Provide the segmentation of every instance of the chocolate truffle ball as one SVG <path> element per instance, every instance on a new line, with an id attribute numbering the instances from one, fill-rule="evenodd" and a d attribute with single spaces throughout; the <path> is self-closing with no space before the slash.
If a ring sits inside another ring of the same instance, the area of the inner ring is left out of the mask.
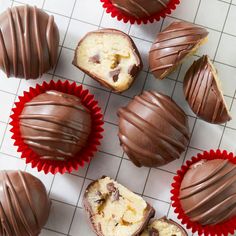
<path id="1" fill-rule="evenodd" d="M 191 23 L 183 22 L 172 22 L 168 27 L 158 34 L 156 39 L 151 48 L 149 54 L 149 58 L 150 68 L 155 77 L 159 79 L 163 79 L 175 70 L 183 61 L 186 57 L 191 55 L 203 44 L 207 41 L 208 32 L 203 28 L 195 25 Z"/>
<path id="2" fill-rule="evenodd" d="M 156 167 L 166 164 L 180 157 L 181 154 L 185 149 L 189 141 L 189 135 L 188 118 L 180 107 L 169 97 L 153 91 L 145 91 L 144 93 L 136 97 L 125 107 L 120 109 L 118 113 L 119 119 L 119 138 L 122 146 L 125 152 L 136 166 L 141 167 L 141 166 Z"/>
<path id="3" fill-rule="evenodd" d="M 1 205 L 0 209 L 0 217 L 1 221 L 0 228 L 0 236 L 38 236 L 42 228 L 46 223 L 49 215 L 50 207 L 50 202 L 45 188 L 41 181 L 35 177 L 28 173 L 19 171 L 0 171 L 0 201 Z"/>
<path id="4" fill-rule="evenodd" d="M 151 16 L 168 8 L 168 4 L 172 1 L 168 0 L 121 0 L 111 0 L 112 4 L 122 12 L 123 14 L 134 17 L 134 18 L 138 19 Z"/>
<path id="5" fill-rule="evenodd" d="M 204 56 L 194 62 L 187 72 L 184 81 L 184 93 L 187 101 L 189 105 L 195 114 L 204 120 L 211 123 L 217 124 L 226 122 L 231 120 L 227 106 L 224 100 L 223 94 L 221 90 L 216 70 L 210 60 L 208 56 Z"/>
<path id="6" fill-rule="evenodd" d="M 87 214 L 92 227 L 94 231 L 97 236 L 139 236 L 148 223 L 150 219 L 155 215 L 155 211 L 153 207 L 149 204 L 140 196 L 134 193 L 125 187 L 109 177 L 103 177 L 96 180 L 88 185 L 85 191 L 83 201 L 84 208 Z"/>
<path id="7" fill-rule="evenodd" d="M 182 207 L 185 213 L 189 217 L 191 221 L 199 223 L 203 225 L 214 225 L 228 220 L 236 215 L 236 165 L 226 160 L 218 159 L 213 160 L 203 160 L 196 163 L 191 166 L 185 175 L 182 181 L 180 189 L 180 194 L 179 196 Z"/>
<path id="8" fill-rule="evenodd" d="M 53 68 L 56 62 L 59 43 L 59 31 L 54 21 L 54 17 L 49 15 L 36 7 L 26 6 L 20 6 L 9 9 L 0 15 L 0 68 L 5 72 L 8 77 L 12 76 L 20 78 L 33 79 L 40 77 L 44 73 Z"/>
<path id="9" fill-rule="evenodd" d="M 130 36 L 121 31 L 113 29 L 102 29 L 90 32 L 83 37 L 78 44 L 75 54 L 73 62 L 74 65 L 104 86 L 109 88 L 117 92 L 121 92 L 127 90 L 131 86 L 135 79 L 138 75 L 142 68 L 142 61 L 138 50 Z"/>
<path id="10" fill-rule="evenodd" d="M 89 110 L 81 103 L 80 99 L 75 96 L 55 91 L 46 91 L 48 92 L 38 95 L 26 104 L 19 118 L 20 120 L 20 131 L 24 142 L 44 160 L 59 160 L 63 161 L 72 158 L 84 147 L 85 147 L 91 130 L 91 115 Z"/>

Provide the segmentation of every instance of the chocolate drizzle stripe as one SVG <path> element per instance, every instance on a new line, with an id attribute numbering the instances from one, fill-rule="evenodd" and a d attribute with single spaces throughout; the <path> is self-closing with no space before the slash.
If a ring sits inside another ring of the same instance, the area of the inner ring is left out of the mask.
<path id="1" fill-rule="evenodd" d="M 204 182 L 209 180 L 214 177 L 223 170 L 227 167 L 228 162 L 227 160 L 223 160 L 214 170 L 211 171 L 213 172 L 208 172 L 208 175 L 204 176 L 206 177 L 201 179 L 200 180 L 195 182 L 190 185 L 180 189 L 183 190 L 184 190 L 198 185 L 204 183 Z M 236 167 L 231 168 L 233 169 Z"/>
<path id="2" fill-rule="evenodd" d="M 32 233 L 31 228 L 26 219 L 23 211 L 20 204 L 18 199 L 17 194 L 7 173 L 3 173 L 6 183 L 4 186 L 5 190 L 6 195 L 7 193 L 6 200 L 8 203 L 9 208 L 11 208 L 11 219 L 14 223 L 14 229 L 16 233 L 16 235 L 20 235 L 19 231 L 20 232 L 21 232 L 16 221 L 16 219 L 14 215 L 14 213 L 19 215 L 19 219 L 20 219 L 23 226 L 24 226 L 25 230 L 30 236 L 34 236 L 33 231 Z M 13 204 L 15 205 L 17 212 L 14 212 L 14 209 Z M 24 190 L 25 192 L 25 189 Z"/>
<path id="3" fill-rule="evenodd" d="M 16 37 L 16 32 L 15 25 L 13 19 L 12 12 L 9 8 L 7 11 L 11 34 L 11 39 L 13 51 L 12 57 L 13 55 L 13 68 L 14 74 L 17 78 L 18 72 L 18 51 L 17 46 L 18 48 Z"/>
<path id="4" fill-rule="evenodd" d="M 3 236 L 8 236 L 14 234 L 11 232 L 10 225 L 10 224 L 8 220 L 4 211 L 4 209 L 1 202 L 0 203 L 0 218 L 1 216 L 0 229 L 1 229 L 0 234 L 1 232 Z"/>
<path id="5" fill-rule="evenodd" d="M 221 94 L 218 90 L 216 78 L 214 76 L 213 71 L 214 69 L 208 61 L 209 60 L 207 56 L 203 56 L 203 57 L 193 63 L 186 75 L 184 82 L 184 91 L 186 99 L 192 109 L 197 115 L 210 122 L 215 123 L 219 120 L 221 116 L 226 116 L 223 119 L 229 118 L 226 121 L 230 119 L 229 114 L 228 116 L 227 109 L 224 103 L 224 99 Z M 211 104 L 210 110 L 209 108 L 209 104 Z"/>
<path id="6" fill-rule="evenodd" d="M 83 145 L 79 143 L 74 140 L 62 138 L 49 137 L 35 136 L 34 137 L 30 136 L 22 136 L 23 139 L 31 141 L 44 141 L 57 142 L 61 143 L 61 142 L 65 143 L 69 143 L 73 145 L 82 146 L 83 146 Z"/>
<path id="7" fill-rule="evenodd" d="M 198 200 L 193 204 L 189 204 L 185 205 L 184 211 L 191 219 L 191 220 L 199 222 L 203 225 L 212 224 L 216 224 L 228 219 L 236 213 L 236 194 L 234 190 L 235 186 L 236 178 L 236 166 L 232 164 L 227 160 L 220 160 L 215 162 L 215 164 L 211 167 L 209 172 L 204 172 L 207 176 L 203 175 L 197 183 L 200 183 L 198 184 L 193 183 L 192 187 L 185 188 L 181 188 L 180 199 L 182 203 L 189 201 L 194 198 Z M 196 171 L 192 173 L 196 176 Z M 206 165 L 209 162 L 201 164 Z M 201 169 L 201 165 L 197 167 Z M 192 172 L 192 169 L 188 170 Z"/>
<path id="8" fill-rule="evenodd" d="M 4 70 L 8 77 L 10 76 L 10 67 L 9 60 L 5 44 L 3 35 L 1 29 L 0 30 L 0 50 L 3 54 L 3 58 L 1 59 L 3 60 Z"/>
<path id="9" fill-rule="evenodd" d="M 126 12 L 129 15 L 131 15 L 137 18 L 140 18 L 140 15 L 143 15 L 143 17 L 149 17 L 153 14 L 149 9 L 145 8 L 145 4 L 141 3 L 140 3 L 136 0 L 127 0 L 127 5 L 128 3 L 131 7 L 132 8 L 136 9 L 137 13 L 135 11 L 131 10 L 127 7 L 124 5 L 117 3 L 114 2 L 113 4 L 114 6 L 122 11 Z M 167 8 L 167 4 L 162 0 L 155 0 L 156 6 L 155 6 L 159 11 L 165 8 Z M 138 13 L 139 11 L 143 14 Z"/>
<path id="10" fill-rule="evenodd" d="M 22 126 L 26 126 L 25 127 L 37 130 L 47 132 L 56 134 L 60 134 L 66 136 L 70 138 L 72 138 L 76 140 L 78 140 L 82 137 L 77 136 L 73 134 L 64 132 L 59 130 L 47 128 L 39 126 L 29 124 L 22 122 L 20 122 L 21 127 Z"/>
<path id="11" fill-rule="evenodd" d="M 27 64 L 26 53 L 26 49 L 27 45 L 25 45 L 24 34 L 22 27 L 21 19 L 17 8 L 14 8 L 15 15 L 16 19 L 16 28 L 17 28 L 19 32 L 18 31 L 20 45 L 19 45 L 20 47 L 19 48 L 21 57 L 20 57 L 22 61 L 23 69 L 23 73 L 25 78 L 27 78 Z"/>
<path id="12" fill-rule="evenodd" d="M 41 76 L 44 70 L 43 57 L 43 53 L 42 44 L 41 42 L 39 28 L 40 26 L 38 22 L 38 16 L 37 9 L 35 6 L 33 9 L 33 15 L 35 31 L 34 30 L 35 36 L 36 44 L 38 60 L 39 64 L 38 72 L 40 76 Z"/>
<path id="13" fill-rule="evenodd" d="M 162 145 L 158 147 L 160 153 L 163 153 L 168 152 L 169 155 L 166 160 L 171 162 L 172 158 L 170 157 L 177 158 L 178 158 L 179 154 L 178 149 L 173 147 L 175 146 L 179 146 L 180 145 L 176 142 L 172 143 L 173 141 L 165 135 L 160 133 L 159 130 L 158 130 L 139 116 L 132 112 L 127 109 L 124 108 L 120 110 L 120 113 L 124 119 L 125 119 L 135 127 L 138 129 L 142 132 L 151 140 L 156 141 L 156 143 L 162 143 Z M 181 149 L 184 147 L 178 147 Z M 155 132 L 152 131 L 155 130 Z"/>
<path id="14" fill-rule="evenodd" d="M 197 204 L 193 206 L 186 211 L 186 214 L 190 213 L 203 205 L 210 201 L 216 196 L 224 191 L 233 184 L 236 180 L 236 174 L 233 178 L 229 178 L 229 179 L 223 181 L 222 185 L 220 186 L 214 191 L 205 199 L 204 199 Z M 208 187 L 207 185 L 203 183 L 201 187 L 201 190 L 197 191 L 199 192 L 205 188 Z M 194 194 L 190 193 L 189 195 L 185 195 L 184 198 L 190 197 L 194 195 Z M 181 195 L 180 199 L 183 199 Z"/>
<path id="15" fill-rule="evenodd" d="M 136 114 L 128 109 L 129 108 L 124 108 L 120 109 L 120 115 L 130 123 L 142 132 L 149 138 L 152 140 L 156 140 L 157 144 L 160 140 L 164 141 L 163 144 L 164 144 L 163 148 L 166 152 L 168 150 L 175 156 L 179 156 L 179 154 L 177 150 L 172 147 L 174 146 L 184 150 L 185 146 L 181 143 L 163 133 L 160 132 L 160 130 L 157 130 L 156 127 L 149 123 L 141 117 Z"/>
<path id="16" fill-rule="evenodd" d="M 43 160 L 53 160 L 62 161 L 66 160 L 66 158 L 61 156 L 51 156 L 47 155 L 49 156 L 40 156 L 40 159 Z"/>
<path id="17" fill-rule="evenodd" d="M 166 161 L 160 155 L 144 149 L 133 142 L 125 136 L 121 134 L 119 134 L 119 138 L 121 139 L 123 145 L 128 147 L 130 152 L 135 153 L 143 157 L 144 156 L 151 159 L 158 159 L 159 161 L 160 162 L 164 164 Z"/>
<path id="18" fill-rule="evenodd" d="M 175 31 L 173 36 L 167 35 L 171 32 L 164 32 L 166 31 L 161 32 L 157 40 L 156 40 L 154 45 L 161 43 L 169 43 L 174 45 L 172 46 L 181 46 L 189 44 L 195 44 L 202 40 L 202 35 L 204 31 L 196 28 L 192 32 L 190 31 L 186 33 L 186 32 L 185 28 L 182 33 L 182 31 Z M 183 42 L 180 42 L 182 44 L 174 44 L 177 40 L 180 41 L 180 39 L 182 39 L 184 38 Z M 166 33 L 166 37 L 164 37 L 165 35 Z M 179 32 L 178 33 L 178 34 L 175 33 Z"/>
<path id="19" fill-rule="evenodd" d="M 53 148 L 49 146 L 44 145 L 31 141 L 25 140 L 25 143 L 32 147 L 38 148 L 44 150 L 54 152 L 60 155 L 63 155 L 67 157 L 73 157 L 73 154 L 69 152 L 65 152 L 57 148 Z"/>
<path id="20" fill-rule="evenodd" d="M 148 12 L 144 7 L 145 6 L 143 6 L 136 1 L 134 0 L 128 0 L 129 2 L 137 8 L 141 10 L 141 12 L 143 12 L 146 16 L 150 16 L 149 10 Z"/>
<path id="21" fill-rule="evenodd" d="M 34 217 L 35 223 L 36 224 L 38 228 L 40 228 L 39 223 L 38 221 L 36 212 L 34 206 L 32 204 L 33 201 L 32 201 L 29 189 L 28 190 L 28 185 L 27 185 L 24 177 L 22 173 L 23 172 L 18 171 L 18 174 L 24 187 L 24 188 L 27 198 L 29 205 Z"/>
<path id="22" fill-rule="evenodd" d="M 84 108 L 79 105 L 68 104 L 64 102 L 54 101 L 44 101 L 42 102 L 29 102 L 24 105 L 27 106 L 34 106 L 49 105 L 55 105 L 69 107 L 73 108 L 79 111 L 82 111 L 87 113 L 87 110 L 83 109 Z"/>
<path id="23" fill-rule="evenodd" d="M 3 24 L 9 23 L 9 32 L 10 38 L 4 38 L 3 34 L 7 34 L 6 29 L 3 33 L 0 29 L 0 47 L 2 58 L 2 67 L 9 78 L 12 74 L 16 77 L 24 77 L 28 79 L 32 77 L 37 77 L 34 73 L 39 73 L 40 77 L 45 71 L 45 55 L 43 55 L 47 53 L 46 59 L 49 59 L 50 68 L 55 64 L 57 49 L 57 45 L 54 45 L 52 39 L 55 35 L 55 27 L 56 27 L 53 16 L 48 16 L 48 21 L 45 36 L 47 43 L 46 49 L 44 49 L 42 40 L 44 36 L 41 35 L 39 18 L 40 10 L 35 7 L 30 7 L 26 5 L 20 9 L 19 7 L 15 7 L 7 10 L 7 20 Z M 36 50 L 37 59 L 34 65 L 32 66 L 31 62 L 31 58 Z M 11 48 L 7 48 L 5 41 L 8 40 L 11 42 Z M 32 67 L 37 67 L 38 72 L 32 71 Z"/>
<path id="24" fill-rule="evenodd" d="M 65 127 L 76 130 L 76 131 L 87 134 L 84 130 L 81 123 L 79 123 L 75 121 L 70 121 L 64 122 L 57 118 L 53 116 L 48 115 L 36 114 L 31 114 L 33 115 L 27 114 L 29 115 L 20 115 L 19 118 L 25 120 L 23 119 L 27 120 L 34 119 L 43 121 L 48 122 L 50 122 Z"/>
<path id="25" fill-rule="evenodd" d="M 224 211 L 227 209 L 229 209 L 236 205 L 236 194 L 233 195 L 225 199 L 223 200 L 225 201 L 220 202 L 208 210 L 204 212 L 199 213 L 199 215 L 194 216 L 192 219 L 195 221 L 197 221 L 201 219 L 206 220 L 206 221 L 213 216 L 217 215 L 221 215 L 221 221 L 223 216 L 224 218 Z M 229 216 L 230 214 L 232 212 L 229 212 Z M 227 216 L 226 217 L 227 219 Z"/>
<path id="26" fill-rule="evenodd" d="M 30 10 L 28 6 L 26 5 L 25 4 L 24 11 L 25 14 L 24 19 L 24 28 L 25 26 L 24 39 L 25 43 L 26 55 L 27 66 L 28 67 L 24 68 L 25 74 L 28 76 L 25 78 L 29 78 L 31 74 L 31 56 L 31 48 L 32 46 L 30 42 L 31 35 L 30 34 L 30 25 L 28 23 L 30 19 Z"/>
<path id="27" fill-rule="evenodd" d="M 219 174 L 219 171 L 214 174 L 211 178 L 205 179 L 205 181 L 201 183 L 196 184 L 193 186 L 195 186 L 194 190 L 191 191 L 191 193 L 185 195 L 181 195 L 181 199 L 187 198 L 193 196 L 193 195 L 198 193 L 202 191 L 202 189 L 204 189 L 210 187 L 216 183 L 222 180 L 220 179 L 222 178 L 226 175 L 230 174 L 233 170 L 236 170 L 236 168 L 234 167 L 231 168 L 222 170 Z M 184 188 L 187 189 L 189 188 Z"/>
<path id="28" fill-rule="evenodd" d="M 113 4 L 116 8 L 120 9 L 120 10 L 125 12 L 129 14 L 129 15 L 133 15 L 134 17 L 139 18 L 139 15 L 132 11 L 131 11 L 128 9 L 118 4 L 115 3 Z"/>
<path id="29" fill-rule="evenodd" d="M 53 16 L 49 16 L 48 22 L 46 30 L 46 37 L 48 49 L 48 54 L 51 66 L 55 64 L 56 62 L 55 60 L 56 56 L 54 54 L 56 50 L 54 50 L 54 46 L 52 41 L 51 39 L 53 36 L 52 31 L 53 33 L 54 22 L 54 18 Z"/>
<path id="30" fill-rule="evenodd" d="M 135 100 L 140 103 L 147 107 L 153 111 L 159 116 L 160 116 L 165 119 L 168 123 L 181 133 L 188 137 L 189 135 L 188 131 L 185 126 L 181 124 L 181 122 L 176 119 L 173 115 L 173 112 L 169 111 L 168 112 L 167 106 L 165 106 L 161 103 L 160 99 L 155 98 L 156 95 L 154 95 L 151 93 L 145 94 L 147 96 L 146 100 L 144 96 L 136 97 L 135 96 Z M 158 112 L 157 109 L 157 105 L 162 111 L 163 109 L 163 112 Z M 152 99 L 151 95 L 152 94 L 155 102 L 149 102 L 153 100 Z M 172 103 L 168 103 L 171 107 L 171 109 L 175 109 L 174 108 L 171 104 Z M 163 97 L 161 98 L 165 100 L 165 98 Z"/>

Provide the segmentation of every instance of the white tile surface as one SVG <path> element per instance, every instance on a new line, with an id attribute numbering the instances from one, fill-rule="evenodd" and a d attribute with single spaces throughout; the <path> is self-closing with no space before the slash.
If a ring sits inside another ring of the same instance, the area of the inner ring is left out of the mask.
<path id="1" fill-rule="evenodd" d="M 180 5 L 177 7 L 176 11 L 173 12 L 172 16 L 173 16 L 179 19 L 191 22 L 193 22 L 199 5 L 199 0 L 190 0 L 192 1 L 186 0 L 182 0 Z M 185 10 L 188 9 L 187 11 Z"/>
<path id="2" fill-rule="evenodd" d="M 130 99 L 116 94 L 112 94 L 109 100 L 107 108 L 105 114 L 104 119 L 105 121 L 110 122 L 114 124 L 118 124 L 118 118 L 117 113 L 118 109 L 127 105 L 130 101 Z"/>
<path id="3" fill-rule="evenodd" d="M 3 102 L 1 102 L 1 110 L 0 121 L 7 123 L 9 120 L 10 113 L 12 108 L 14 104 L 15 96 L 16 95 L 12 94 L 2 91 L 0 91 L 0 95 L 1 101 L 5 101 Z"/>
<path id="4" fill-rule="evenodd" d="M 218 148 L 223 131 L 223 127 L 218 125 L 210 124 L 202 120 L 197 120 L 196 124 L 194 128 L 192 138 L 190 142 L 190 146 L 193 147 L 205 150 L 216 149 Z"/>
<path id="5" fill-rule="evenodd" d="M 228 16 L 224 30 L 224 32 L 231 34 L 235 36 L 236 36 L 236 23 L 235 25 L 236 19 L 236 7 L 235 5 L 231 5 Z"/>
<path id="6" fill-rule="evenodd" d="M 202 0 L 199 9 L 198 14 L 196 18 L 196 23 L 207 27 L 221 31 L 223 28 L 224 22 L 228 12 L 229 4 L 222 2 L 224 1 L 206 0 Z M 208 14 L 211 12 L 213 14 Z M 221 17 L 218 16 L 220 15 Z"/>
<path id="7" fill-rule="evenodd" d="M 234 98 L 231 109 L 232 121 L 227 123 L 226 128 L 222 126 L 209 124 L 195 117 L 183 96 L 182 83 L 186 72 L 194 60 L 205 54 L 216 60 L 215 64 L 219 74 L 223 92 L 227 97 L 226 102 L 231 104 L 233 98 L 236 94 L 236 26 L 235 22 L 236 8 L 234 4 L 229 7 L 230 0 L 183 0 L 171 17 L 167 17 L 164 21 L 139 26 L 135 25 L 125 24 L 114 19 L 104 11 L 99 0 L 94 1 L 88 0 L 20 0 L 16 1 L 0 0 L 0 12 L 12 5 L 18 5 L 22 3 L 26 3 L 42 7 L 49 13 L 54 15 L 60 31 L 60 44 L 62 48 L 57 67 L 48 74 L 39 79 L 26 81 L 7 77 L 0 71 L 0 146 L 0 169 L 24 169 L 41 179 L 53 200 L 50 216 L 46 228 L 42 231 L 41 236 L 60 236 L 64 235 L 77 236 L 94 236 L 82 209 L 82 200 L 85 189 L 92 180 L 104 175 L 113 177 L 134 191 L 140 194 L 144 193 L 145 199 L 155 207 L 157 218 L 166 215 L 177 221 L 176 215 L 170 207 L 170 187 L 174 174 L 180 167 L 182 163 L 203 150 L 221 148 L 236 153 L 236 102 Z M 7 125 L 16 94 L 20 95 L 31 86 L 44 81 L 49 81 L 53 78 L 55 80 L 64 78 L 84 84 L 84 87 L 94 94 L 105 115 L 104 138 L 98 152 L 90 164 L 86 164 L 84 168 L 80 168 L 78 172 L 74 171 L 73 174 L 59 175 L 54 176 L 41 173 L 25 164 L 24 160 L 16 158 L 20 156 L 13 144 L 9 125 Z M 170 95 L 189 116 L 189 122 L 192 135 L 190 146 L 182 155 L 180 159 L 157 169 L 151 169 L 149 175 L 149 168 L 136 168 L 123 153 L 117 136 L 118 132 L 116 112 L 119 106 L 123 106 L 134 96 L 141 93 L 142 89 L 149 90 L 155 90 Z M 115 28 L 130 34 L 141 53 L 144 64 L 143 70 L 130 89 L 122 94 L 110 93 L 110 90 L 102 86 L 71 64 L 74 56 L 74 50 L 78 42 L 87 32 L 106 27 Z M 152 43 L 155 39 L 157 33 L 171 22 L 180 19 L 206 26 L 210 33 L 208 42 L 197 51 L 196 56 L 189 57 L 176 71 L 163 81 L 157 80 L 148 72 L 148 53 Z M 209 9 L 215 13 L 209 15 Z M 236 0 L 231 3 L 236 4 Z"/>
<path id="8" fill-rule="evenodd" d="M 44 9 L 52 12 L 67 16 L 71 16 L 72 12 L 75 2 L 75 0 L 59 0 L 61 1 L 55 0 L 46 0 L 44 5 Z"/>
<path id="9" fill-rule="evenodd" d="M 82 189 L 83 179 L 83 178 L 69 174 L 63 174 L 65 175 L 57 174 L 55 177 L 53 185 L 50 192 L 50 197 L 55 200 L 69 204 L 74 205 L 76 205 L 79 198 L 80 193 Z M 65 194 L 65 193 L 69 193 L 70 194 Z M 63 192 L 62 190 L 63 188 Z"/>
<path id="10" fill-rule="evenodd" d="M 95 156 L 91 162 L 88 170 L 87 177 L 94 180 L 100 178 L 104 175 L 106 176 L 110 176 L 111 178 L 115 178 L 121 161 L 121 158 L 110 155 L 104 153 L 98 152 Z"/>
<path id="11" fill-rule="evenodd" d="M 234 56 L 236 53 L 236 37 L 225 34 L 223 34 L 220 43 L 217 55 L 216 56 L 216 60 L 219 62 L 227 64 L 231 66 L 232 66 L 236 67 L 236 57 Z"/>
<path id="12" fill-rule="evenodd" d="M 173 175 L 169 173 L 162 170 L 156 169 L 151 169 L 150 175 L 149 175 L 145 189 L 144 193 L 147 197 L 148 196 L 167 202 L 170 202 L 170 192 L 172 180 L 174 176 L 174 173 Z M 163 188 L 163 186 L 164 184 L 165 188 Z"/>
<path id="13" fill-rule="evenodd" d="M 92 24 L 96 23 L 99 24 L 103 12 L 103 8 L 101 6 L 101 2 L 99 1 L 93 1 L 93 8 L 96 9 L 96 14 L 89 14 L 87 13 L 91 11 L 91 2 L 87 0 L 79 0 L 81 1 L 77 1 L 74 9 L 72 17 L 76 19 L 88 22 Z"/>
<path id="14" fill-rule="evenodd" d="M 95 236 L 95 235 L 92 231 L 88 224 L 89 223 L 87 218 L 84 212 L 81 208 L 77 208 L 76 211 L 72 225 L 70 231 L 70 235 L 73 236 L 83 235 L 90 236 Z"/>
<path id="15" fill-rule="evenodd" d="M 167 78 L 164 80 L 160 80 L 155 78 L 153 75 L 149 74 L 149 76 L 147 78 L 145 86 L 145 90 L 154 90 L 164 94 L 167 95 L 171 96 L 173 92 L 174 87 L 176 82 Z"/>
<path id="16" fill-rule="evenodd" d="M 52 203 L 49 217 L 48 221 L 46 225 L 46 228 L 49 229 L 66 234 L 68 233 L 69 229 L 72 219 L 74 213 L 75 207 L 72 206 L 67 204 L 55 201 L 52 201 Z"/>
<path id="17" fill-rule="evenodd" d="M 137 193 L 142 194 L 143 190 L 146 180 L 149 170 L 150 169 L 145 167 L 139 168 L 135 166 L 134 166 L 132 162 L 128 160 L 124 159 L 123 158 L 117 179 L 118 181 L 119 182 L 133 191 Z"/>

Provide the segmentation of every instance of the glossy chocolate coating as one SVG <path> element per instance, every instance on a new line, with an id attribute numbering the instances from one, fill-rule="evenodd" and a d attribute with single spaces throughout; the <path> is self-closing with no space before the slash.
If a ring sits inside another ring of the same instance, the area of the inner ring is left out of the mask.
<path id="1" fill-rule="evenodd" d="M 91 115 L 89 110 L 81 103 L 80 99 L 74 96 L 56 91 L 47 91 L 47 92 L 39 95 L 32 99 L 30 102 L 26 103 L 24 108 L 20 116 L 20 131 L 25 143 L 31 148 L 43 159 L 56 160 L 63 161 L 74 157 L 76 153 L 80 151 L 86 144 L 91 128 Z"/>
<path id="2" fill-rule="evenodd" d="M 46 223 L 49 215 L 50 206 L 50 202 L 48 198 L 46 190 L 44 186 L 40 180 L 28 173 L 19 171 L 0 171 L 0 217 L 1 221 L 0 226 L 0 236 L 38 236 L 42 228 Z"/>
<path id="3" fill-rule="evenodd" d="M 183 22 L 173 22 L 164 30 L 157 35 L 157 38 L 153 44 L 149 53 L 149 58 L 150 68 L 155 77 L 161 79 L 165 78 L 168 74 L 167 75 L 168 70 L 174 69 L 185 57 L 195 50 L 195 47 L 203 40 L 207 37 L 208 33 L 204 28 L 195 25 L 191 23 Z"/>
<path id="4" fill-rule="evenodd" d="M 138 19 L 146 17 L 149 17 L 156 13 L 157 13 L 167 8 L 170 1 L 170 0 L 123 0 L 111 0 L 111 1 L 115 7 L 119 9 L 123 14 L 134 17 Z"/>
<path id="5" fill-rule="evenodd" d="M 177 236 L 174 234 L 168 235 L 162 231 L 162 233 L 160 233 L 161 229 L 159 229 L 156 227 L 154 227 L 155 223 L 156 222 L 160 222 L 164 225 L 162 225 L 163 229 L 169 228 L 173 230 L 173 228 L 177 227 L 178 231 L 178 235 L 184 236 L 188 236 L 188 235 L 185 229 L 179 224 L 171 219 L 167 219 L 167 217 L 165 216 L 159 219 L 151 219 L 148 226 L 146 228 L 140 236 L 157 236 L 161 235 L 170 236 Z"/>
<path id="6" fill-rule="evenodd" d="M 135 165 L 141 167 L 141 166 L 156 167 L 166 164 L 180 157 L 181 154 L 185 149 L 189 141 L 189 134 L 188 119 L 182 109 L 169 97 L 153 91 L 145 91 L 144 93 L 136 97 L 125 107 L 120 109 L 118 113 L 119 119 L 119 139 L 124 150 Z"/>
<path id="7" fill-rule="evenodd" d="M 40 77 L 44 73 L 53 68 L 56 63 L 59 43 L 59 31 L 54 21 L 54 17 L 49 15 L 36 7 L 26 6 L 20 6 L 9 9 L 0 15 L 0 68 L 5 72 L 8 77 L 12 76 L 20 78 L 33 79 Z"/>
<path id="8" fill-rule="evenodd" d="M 187 172 L 184 177 L 181 184 L 180 193 L 179 197 L 184 211 L 189 216 L 191 221 L 197 222 L 203 225 L 212 225 L 220 223 L 225 221 L 235 216 L 236 216 L 236 165 L 226 160 L 218 159 L 213 160 L 204 160 L 192 165 Z"/>
<path id="9" fill-rule="evenodd" d="M 203 56 L 192 64 L 192 65 L 187 72 L 184 81 L 184 92 L 186 99 L 194 113 L 198 116 L 204 120 L 208 122 L 217 124 L 220 123 L 224 123 L 230 120 L 231 118 L 228 111 L 225 103 L 224 98 L 217 83 L 216 72 L 213 68 L 209 58 L 207 56 Z"/>

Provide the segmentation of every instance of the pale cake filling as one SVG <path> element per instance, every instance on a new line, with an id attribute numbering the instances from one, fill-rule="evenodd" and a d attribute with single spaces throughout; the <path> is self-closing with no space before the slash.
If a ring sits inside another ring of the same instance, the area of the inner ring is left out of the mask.
<path id="1" fill-rule="evenodd" d="M 161 75 L 161 79 L 164 79 L 165 78 L 172 73 L 176 71 L 179 66 L 188 58 L 194 55 L 201 46 L 208 42 L 208 37 L 206 37 L 203 39 L 197 44 L 196 45 L 186 56 L 175 65 L 166 71 Z"/>
<path id="2" fill-rule="evenodd" d="M 92 33 L 87 35 L 82 41 L 78 47 L 76 57 L 77 61 L 77 65 L 105 82 L 118 90 L 124 90 L 129 87 L 133 80 L 132 76 L 130 75 L 130 71 L 134 65 L 138 66 L 139 62 L 135 52 L 129 40 L 124 36 L 119 34 L 113 33 Z"/>
<path id="3" fill-rule="evenodd" d="M 139 196 L 130 191 L 126 188 L 116 182 L 112 181 L 109 177 L 99 180 L 88 190 L 87 200 L 91 207 L 93 213 L 92 220 L 96 227 L 98 231 L 101 230 L 103 236 L 131 236 L 136 232 L 143 226 L 147 211 L 147 203 Z M 110 191 L 107 189 L 110 184 Z"/>
<path id="4" fill-rule="evenodd" d="M 143 236 L 148 236 L 152 235 L 151 233 L 152 232 L 157 232 L 160 234 L 154 234 L 153 235 L 164 236 L 183 236 L 183 234 L 179 227 L 176 226 L 176 225 L 166 222 L 163 220 L 156 220 L 149 224 L 148 229 L 147 229 L 140 235 Z"/>

